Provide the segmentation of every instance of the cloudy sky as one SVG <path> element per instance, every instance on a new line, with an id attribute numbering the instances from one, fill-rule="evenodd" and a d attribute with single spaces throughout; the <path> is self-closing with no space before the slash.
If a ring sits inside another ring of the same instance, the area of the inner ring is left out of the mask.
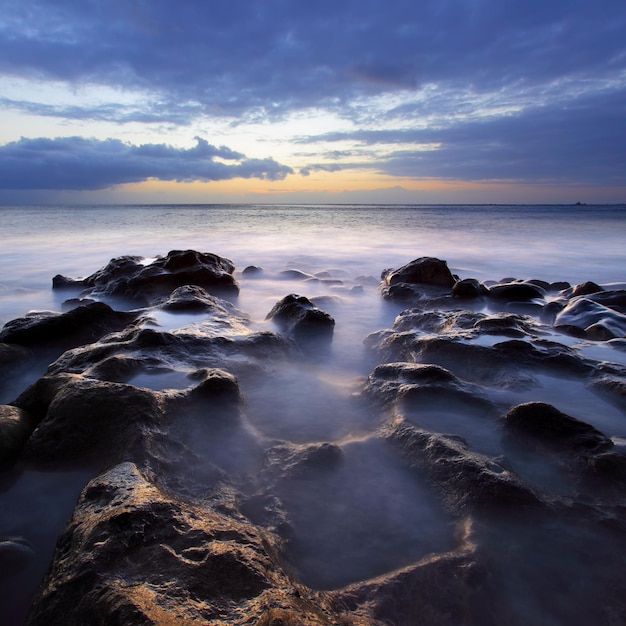
<path id="1" fill-rule="evenodd" d="M 626 5 L 623 0 L 223 0 L 0 0 L 0 202 L 626 202 Z"/>

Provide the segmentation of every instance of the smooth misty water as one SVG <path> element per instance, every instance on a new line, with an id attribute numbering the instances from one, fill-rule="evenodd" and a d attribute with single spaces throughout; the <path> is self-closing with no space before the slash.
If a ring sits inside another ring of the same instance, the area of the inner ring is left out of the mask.
<path id="1" fill-rule="evenodd" d="M 344 445 L 349 463 L 337 483 L 311 485 L 309 499 L 301 493 L 283 495 L 305 532 L 299 538 L 303 579 L 323 588 L 378 574 L 397 563 L 379 542 L 380 525 L 396 538 L 391 553 L 418 559 L 427 547 L 443 549 L 448 532 L 432 529 L 445 521 L 419 485 L 414 485 L 384 451 L 359 439 L 369 433 L 377 417 L 354 402 L 354 393 L 375 364 L 364 350 L 363 339 L 371 332 L 390 326 L 400 307 L 382 301 L 377 286 L 381 271 L 424 255 L 443 258 L 457 275 L 495 281 L 507 277 L 610 283 L 626 281 L 626 206 L 295 206 L 208 206 L 0 207 L 0 325 L 31 310 L 60 310 L 68 292 L 52 292 L 50 279 L 58 273 L 73 277 L 90 275 L 116 256 L 128 254 L 151 258 L 174 249 L 192 249 L 219 254 L 233 260 L 241 292 L 234 304 L 251 318 L 252 329 L 272 329 L 264 317 L 279 299 L 291 292 L 313 298 L 337 320 L 332 348 L 325 360 L 286 364 L 271 381 L 242 382 L 248 421 L 262 436 L 299 443 L 330 441 Z M 21 604 L 32 594 L 52 552 L 55 537 L 85 481 L 85 476 L 38 479 L 36 474 L 26 474 L 0 488 L 0 536 L 22 536 L 36 549 L 35 565 L 12 584 L 23 586 Z M 593 424 L 611 436 L 626 437 L 624 413 L 589 392 L 580 384 L 555 379 L 530 392 L 508 393 L 506 399 L 511 405 L 531 399 L 545 400 Z M 419 415 L 424 427 L 462 434 L 478 452 L 501 455 L 499 437 L 490 426 L 451 412 Z M 377 493 L 384 500 L 388 485 L 410 484 L 394 507 L 391 521 L 367 516 L 368 494 Z M 46 370 L 47 362 L 0 383 L 0 403 L 8 403 Z M 184 373 L 145 373 L 131 383 L 152 388 L 179 388 L 190 384 Z M 597 359 L 624 361 L 624 355 L 611 347 L 569 339 L 569 343 Z M 155 321 L 166 330 L 201 321 L 203 316 L 160 313 Z M 279 273 L 290 268 L 317 275 L 333 282 L 304 282 L 282 277 Z M 355 527 L 340 514 L 349 499 L 351 509 L 358 511 L 358 543 L 351 539 Z M 262 266 L 266 272 L 262 278 L 246 278 L 240 274 L 247 265 Z M 32 527 L 46 506 L 54 506 L 55 518 Z M 546 473 L 548 468 L 516 467 L 523 476 Z M 314 494 L 322 495 L 328 506 L 320 508 Z M 110 302 L 120 309 L 125 303 Z"/>

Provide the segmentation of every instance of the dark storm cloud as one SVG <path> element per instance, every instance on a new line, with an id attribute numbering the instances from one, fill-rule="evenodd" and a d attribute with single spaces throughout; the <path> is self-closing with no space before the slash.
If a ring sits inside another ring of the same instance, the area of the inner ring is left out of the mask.
<path id="1" fill-rule="evenodd" d="M 151 178 L 169 181 L 210 181 L 230 179 L 238 177 L 277 180 L 282 179 L 293 170 L 270 159 L 248 159 L 242 154 L 223 147 L 216 147 L 200 138 L 196 138 L 196 145 L 189 149 L 179 149 L 163 144 L 147 144 L 136 146 L 112 139 L 101 141 L 76 137 L 51 139 L 22 139 L 0 147 L 0 189 L 101 189 L 121 184 L 141 182 Z"/>
<path id="2" fill-rule="evenodd" d="M 260 107 L 269 113 L 316 105 L 337 106 L 358 94 L 375 94 L 433 83 L 470 87 L 477 91 L 523 84 L 534 85 L 572 75 L 601 77 L 613 75 L 626 67 L 625 14 L 623 0 L 563 0 L 514 2 L 499 0 L 395 0 L 319 0 L 315 3 L 286 0 L 199 2 L 195 0 L 109 0 L 4 0 L 0 29 L 0 73 L 76 82 L 91 82 L 158 92 L 169 103 L 192 101 L 228 115 Z"/>

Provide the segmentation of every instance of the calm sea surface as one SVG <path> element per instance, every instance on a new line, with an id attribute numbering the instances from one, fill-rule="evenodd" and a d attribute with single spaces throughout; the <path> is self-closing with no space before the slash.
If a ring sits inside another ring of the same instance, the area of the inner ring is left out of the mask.
<path id="1" fill-rule="evenodd" d="M 611 282 L 626 280 L 626 206 L 505 206 L 203 205 L 131 206 L 90 206 L 0 207 L 0 324 L 33 308 L 54 308 L 57 303 L 50 289 L 52 275 L 60 273 L 74 277 L 88 275 L 107 263 L 110 258 L 125 254 L 152 257 L 176 249 L 192 248 L 231 258 L 239 271 L 252 263 L 271 271 L 295 268 L 315 272 L 338 268 L 351 277 L 366 275 L 379 276 L 382 269 L 399 266 L 419 256 L 435 256 L 447 260 L 451 268 L 461 276 L 496 280 L 506 276 L 552 280 Z"/>
<path id="2" fill-rule="evenodd" d="M 420 256 L 439 256 L 460 276 L 492 281 L 507 277 L 606 283 L 626 282 L 626 206 L 391 206 L 173 205 L 169 206 L 90 206 L 0 207 L 0 325 L 31 310 L 59 310 L 68 292 L 51 291 L 52 276 L 60 274 L 75 278 L 90 275 L 118 255 L 139 255 L 150 259 L 174 249 L 194 249 L 227 257 L 235 263 L 240 292 L 235 305 L 250 316 L 253 330 L 268 328 L 265 316 L 279 299 L 290 293 L 325 298 L 322 307 L 336 319 L 331 355 L 322 363 L 288 363 L 269 380 L 243 388 L 247 419 L 267 437 L 295 442 L 332 441 L 341 443 L 354 466 L 354 477 L 347 469 L 343 484 L 321 485 L 318 496 L 297 493 L 292 498 L 308 498 L 298 510 L 314 512 L 299 521 L 307 556 L 300 565 L 306 580 L 323 588 L 374 575 L 427 552 L 442 549 L 443 524 L 424 494 L 416 494 L 391 459 L 358 439 L 372 427 L 372 416 L 356 410 L 351 398 L 374 365 L 364 351 L 363 340 L 370 332 L 390 327 L 400 308 L 382 300 L 377 286 L 382 269 L 398 267 Z M 29 471 L 0 474 L 0 539 L 18 537 L 26 541 L 34 555 L 26 568 L 16 573 L 0 571 L 0 612 L 5 624 L 20 624 L 50 560 L 55 541 L 89 475 L 81 472 Z M 542 378 L 531 391 L 522 390 L 497 399 L 510 405 L 530 400 L 550 401 L 563 411 L 586 420 L 610 436 L 626 438 L 625 414 L 576 382 Z M 477 451 L 497 456 L 503 454 L 499 437 L 489 424 L 481 425 L 446 413 L 437 415 L 433 428 L 463 435 Z M 47 362 L 42 362 L 0 383 L 0 404 L 8 403 L 45 372 Z M 577 349 L 594 358 L 626 362 L 626 352 L 583 341 Z M 397 515 L 391 520 L 369 519 L 371 493 L 379 503 L 391 494 Z M 162 378 L 146 375 L 132 383 L 159 388 L 190 384 L 185 376 Z M 287 280 L 279 273 L 290 268 L 330 278 L 331 282 Z M 162 313 L 156 319 L 166 329 L 194 320 Z M 247 278 L 240 273 L 250 264 L 264 268 L 263 278 Z M 387 564 L 389 545 L 380 546 L 380 537 L 397 537 L 393 559 Z M 351 518 L 333 517 L 333 510 L 343 510 L 347 501 L 356 513 Z M 368 551 L 353 538 L 364 534 L 372 540 Z M 326 530 L 320 531 L 319 517 L 328 517 Z M 352 526 L 361 520 L 362 529 L 356 534 Z"/>

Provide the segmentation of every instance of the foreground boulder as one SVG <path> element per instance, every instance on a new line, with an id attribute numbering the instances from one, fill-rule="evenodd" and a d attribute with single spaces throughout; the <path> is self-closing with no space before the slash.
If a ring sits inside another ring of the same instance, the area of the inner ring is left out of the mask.
<path id="1" fill-rule="evenodd" d="M 80 625 L 85 624 L 232 624 L 236 623 L 326 625 L 334 623 L 324 607 L 298 591 L 276 561 L 270 536 L 233 514 L 223 514 L 229 504 L 222 502 L 214 508 L 209 503 L 199 506 L 180 501 L 162 491 L 145 477 L 133 463 L 123 463 L 94 479 L 83 490 L 72 518 L 59 539 L 53 563 L 33 605 L 27 621 L 30 626 L 54 624 Z"/>

